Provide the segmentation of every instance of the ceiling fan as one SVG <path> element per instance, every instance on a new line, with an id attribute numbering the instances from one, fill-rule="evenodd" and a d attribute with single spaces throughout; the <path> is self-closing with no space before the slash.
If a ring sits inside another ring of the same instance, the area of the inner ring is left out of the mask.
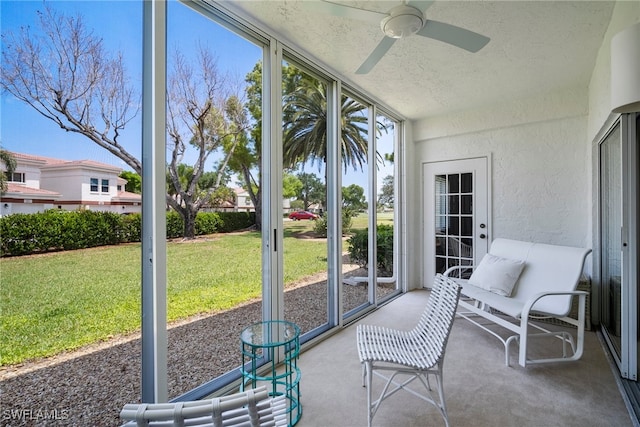
<path id="1" fill-rule="evenodd" d="M 328 0 L 324 0 L 320 2 L 308 2 L 319 6 L 322 11 L 338 16 L 369 22 L 378 23 L 385 37 L 381 41 L 356 72 L 356 74 L 365 74 L 371 71 L 374 67 L 398 39 L 405 38 L 413 35 L 417 35 L 438 40 L 474 53 L 481 49 L 489 42 L 489 38 L 469 30 L 445 23 L 426 19 L 424 11 L 434 2 L 414 0 L 395 6 L 386 13 L 379 12 L 339 3 L 335 3 Z"/>

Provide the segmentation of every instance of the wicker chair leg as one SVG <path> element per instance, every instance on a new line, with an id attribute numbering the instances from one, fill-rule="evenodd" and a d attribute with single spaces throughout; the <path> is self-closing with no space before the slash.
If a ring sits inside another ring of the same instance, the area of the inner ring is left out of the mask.
<path id="1" fill-rule="evenodd" d="M 371 427 L 372 423 L 373 416 L 372 399 L 372 379 L 373 375 L 372 362 L 368 361 L 363 363 L 363 369 L 366 376 L 367 400 L 367 426 Z"/>
<path id="2" fill-rule="evenodd" d="M 445 427 L 449 427 L 449 423 L 445 400 L 443 387 L 442 366 L 438 366 L 439 374 L 436 375 L 436 379 L 439 397 L 440 403 L 439 405 L 436 405 L 440 411 L 442 415 L 445 422 Z"/>

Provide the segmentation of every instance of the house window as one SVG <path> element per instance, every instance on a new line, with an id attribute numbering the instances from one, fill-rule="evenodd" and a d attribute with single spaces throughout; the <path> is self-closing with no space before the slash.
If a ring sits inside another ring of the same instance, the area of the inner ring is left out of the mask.
<path id="1" fill-rule="evenodd" d="M 15 172 L 11 173 L 7 172 L 4 172 L 6 178 L 8 182 L 17 182 L 24 183 L 25 181 L 25 174 L 21 172 Z"/>
<path id="2" fill-rule="evenodd" d="M 102 179 L 101 182 L 101 192 L 104 193 L 109 193 L 109 180 L 107 179 Z"/>
<path id="3" fill-rule="evenodd" d="M 90 191 L 93 192 L 98 192 L 98 179 L 96 178 L 91 178 L 90 181 Z"/>

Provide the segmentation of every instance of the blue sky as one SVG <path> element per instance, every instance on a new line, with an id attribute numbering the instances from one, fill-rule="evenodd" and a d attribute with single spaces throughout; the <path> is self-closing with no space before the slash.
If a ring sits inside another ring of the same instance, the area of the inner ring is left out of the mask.
<path id="1" fill-rule="evenodd" d="M 72 160 L 91 159 L 127 168 L 120 160 L 84 137 L 65 132 L 51 121 L 42 116 L 30 107 L 8 94 L 3 94 L 0 106 L 0 143 L 7 150 Z M 93 29 L 95 35 L 103 38 L 107 50 L 111 52 L 123 52 L 128 74 L 139 91 L 141 87 L 142 63 L 142 2 L 137 0 L 119 1 L 47 1 L 56 10 L 67 15 L 81 14 L 88 29 Z M 261 57 L 260 49 L 178 2 L 169 2 L 168 49 L 170 55 L 177 47 L 187 58 L 195 52 L 192 48 L 197 45 L 197 40 L 216 53 L 219 67 L 237 77 L 241 82 Z M 44 9 L 43 1 L 1 1 L 0 3 L 0 23 L 3 33 L 10 31 L 18 32 L 21 26 L 30 26 L 32 31 L 37 30 L 39 22 L 36 11 Z M 141 124 L 139 113 L 135 121 L 128 125 L 122 137 L 123 144 L 140 159 Z"/>
<path id="2" fill-rule="evenodd" d="M 0 101 L 0 143 L 6 150 L 71 160 L 91 159 L 129 169 L 122 161 L 90 141 L 85 137 L 66 132 L 25 104 L 8 94 L 2 94 Z M 256 62 L 261 59 L 261 49 L 180 3 L 172 0 L 168 7 L 168 50 L 169 56 L 177 47 L 187 58 L 195 56 L 195 48 L 199 42 L 214 52 L 221 71 L 230 73 L 240 81 L 252 70 Z M 119 51 L 123 53 L 129 77 L 140 91 L 142 70 L 142 2 L 138 0 L 104 1 L 72 1 L 48 0 L 49 4 L 57 11 L 66 15 L 81 15 L 87 27 L 93 30 L 95 35 L 103 38 L 106 50 L 113 53 Z M 42 1 L 28 0 L 14 1 L 0 0 L 0 26 L 3 34 L 9 31 L 18 32 L 21 26 L 29 26 L 33 32 L 39 29 L 37 11 L 45 7 Z M 140 159 L 141 138 L 140 113 L 135 120 L 128 124 L 121 138 L 121 143 L 132 153 Z M 354 173 L 350 167 L 343 179 L 343 185 L 358 184 L 367 189 L 365 172 Z M 392 169 L 388 167 L 380 171 L 379 184 L 384 176 L 392 173 Z M 306 170 L 317 173 L 317 166 Z"/>

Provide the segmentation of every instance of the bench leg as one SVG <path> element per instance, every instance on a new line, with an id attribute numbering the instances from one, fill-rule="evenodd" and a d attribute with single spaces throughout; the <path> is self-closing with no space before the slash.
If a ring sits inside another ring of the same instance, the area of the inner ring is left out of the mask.
<path id="1" fill-rule="evenodd" d="M 524 319 L 521 319 L 520 331 L 520 335 L 519 342 L 520 340 L 519 353 L 519 363 L 521 367 L 526 367 L 527 357 L 528 331 L 528 318 Z"/>

